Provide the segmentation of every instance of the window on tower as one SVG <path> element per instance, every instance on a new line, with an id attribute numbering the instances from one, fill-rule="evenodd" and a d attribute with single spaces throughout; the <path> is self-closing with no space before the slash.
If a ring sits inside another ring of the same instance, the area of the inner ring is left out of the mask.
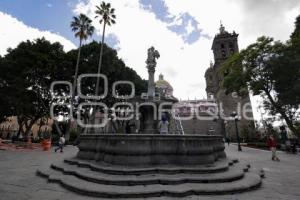
<path id="1" fill-rule="evenodd" d="M 222 42 L 221 47 L 222 50 L 223 48 L 224 50 L 225 46 Z"/>
<path id="2" fill-rule="evenodd" d="M 227 57 L 226 56 L 226 54 L 225 50 L 222 50 L 221 53 L 223 58 Z"/>
<path id="3" fill-rule="evenodd" d="M 234 52 L 234 46 L 232 42 L 230 43 L 229 44 L 229 50 L 230 54 L 233 54 Z"/>

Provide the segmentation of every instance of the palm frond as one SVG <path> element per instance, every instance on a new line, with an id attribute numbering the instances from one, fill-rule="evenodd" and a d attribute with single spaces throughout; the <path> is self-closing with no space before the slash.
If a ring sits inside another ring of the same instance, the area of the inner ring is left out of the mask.
<path id="1" fill-rule="evenodd" d="M 90 36 L 92 35 L 94 31 L 94 27 L 92 25 L 92 20 L 85 15 L 83 14 L 81 14 L 77 17 L 73 17 L 73 21 L 71 23 L 71 28 L 74 33 L 75 31 L 75 37 L 79 37 L 82 41 L 82 39 L 85 40 Z"/>

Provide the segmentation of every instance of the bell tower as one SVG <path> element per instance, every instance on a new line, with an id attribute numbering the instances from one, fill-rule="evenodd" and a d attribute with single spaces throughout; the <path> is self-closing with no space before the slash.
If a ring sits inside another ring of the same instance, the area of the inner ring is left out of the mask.
<path id="1" fill-rule="evenodd" d="M 235 53 L 239 52 L 238 43 L 238 34 L 236 34 L 233 30 L 233 33 L 230 33 L 226 31 L 224 26 L 221 23 L 219 30 L 219 32 L 215 37 L 213 41 L 212 48 L 211 48 L 213 52 L 214 56 L 215 63 L 218 64 L 224 61 L 231 55 Z"/>
<path id="2" fill-rule="evenodd" d="M 218 103 L 220 112 L 224 117 L 230 117 L 233 112 L 237 112 L 240 117 L 240 120 L 238 124 L 238 128 L 241 133 L 241 138 L 248 139 L 252 138 L 253 131 L 251 130 L 254 126 L 252 108 L 250 100 L 249 94 L 242 97 L 237 96 L 233 93 L 231 94 L 227 94 L 222 86 L 222 81 L 226 75 L 218 73 L 219 69 L 226 60 L 228 58 L 233 54 L 239 52 L 238 41 L 238 34 L 234 32 L 230 33 L 226 30 L 222 23 L 220 24 L 219 32 L 215 36 L 212 45 L 212 49 L 214 57 L 214 63 L 207 69 L 205 74 L 206 84 L 206 92 L 209 99 L 212 95 L 217 103 Z M 230 137 L 233 141 L 236 139 L 235 126 L 234 122 L 231 120 L 226 121 L 225 131 L 226 137 Z M 246 118 L 242 115 L 241 111 L 246 105 L 249 111 L 250 111 Z"/>

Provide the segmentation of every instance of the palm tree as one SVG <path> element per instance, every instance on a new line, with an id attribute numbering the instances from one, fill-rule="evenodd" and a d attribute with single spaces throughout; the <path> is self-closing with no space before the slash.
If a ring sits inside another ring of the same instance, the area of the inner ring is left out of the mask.
<path id="1" fill-rule="evenodd" d="M 102 24 L 103 22 L 103 29 L 101 46 L 99 62 L 97 75 L 98 74 L 100 74 L 102 62 L 103 49 L 104 43 L 105 33 L 106 25 L 110 26 L 111 25 L 116 23 L 115 21 L 116 15 L 114 14 L 115 10 L 114 8 L 111 8 L 111 4 L 109 3 L 102 2 L 100 5 L 100 7 L 98 6 L 96 6 L 96 10 L 95 12 L 97 16 L 96 15 L 96 19 L 98 17 L 100 18 L 99 23 Z M 98 94 L 100 77 L 97 77 L 96 91 L 95 93 L 96 97 Z"/>
<path id="2" fill-rule="evenodd" d="M 73 86 L 72 99 L 72 103 L 75 95 L 76 82 L 77 82 L 79 64 L 81 51 L 82 41 L 85 40 L 92 35 L 95 29 L 93 25 L 92 27 L 92 20 L 85 15 L 84 14 L 80 14 L 78 18 L 74 16 L 70 26 L 71 26 L 73 32 L 75 32 L 75 37 L 78 37 L 79 39 L 79 46 L 77 60 L 75 71 Z"/>
<path id="3" fill-rule="evenodd" d="M 73 16 L 73 20 L 70 25 L 73 32 L 75 32 L 75 37 L 77 38 L 78 36 L 79 40 L 79 47 L 78 52 L 76 65 L 74 78 L 72 90 L 71 105 L 72 107 L 73 105 L 75 94 L 75 90 L 77 82 L 78 72 L 79 64 L 80 60 L 81 50 L 83 40 L 87 40 L 88 37 L 92 36 L 93 33 L 95 29 L 93 25 L 92 24 L 92 20 L 85 15 L 83 14 L 81 14 L 77 17 Z M 68 126 L 66 132 L 66 136 L 65 136 L 67 140 L 69 139 L 71 124 L 71 120 L 69 120 Z"/>

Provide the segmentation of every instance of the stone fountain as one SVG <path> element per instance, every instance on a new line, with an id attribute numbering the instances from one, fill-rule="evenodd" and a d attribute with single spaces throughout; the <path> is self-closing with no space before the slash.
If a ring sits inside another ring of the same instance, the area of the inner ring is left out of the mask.
<path id="1" fill-rule="evenodd" d="M 220 132 L 213 135 L 206 135 L 202 133 L 191 135 L 182 135 L 172 131 L 166 135 L 160 135 L 156 128 L 162 111 L 158 109 L 163 103 L 169 110 L 178 99 L 156 95 L 154 77 L 156 61 L 159 57 L 159 52 L 152 47 L 148 49 L 148 57 L 146 61 L 149 76 L 147 93 L 129 100 L 135 103 L 140 123 L 139 131 L 134 134 L 81 134 L 81 141 L 78 147 L 79 151 L 75 158 L 66 159 L 63 163 L 53 163 L 50 169 L 39 169 L 37 173 L 52 182 L 56 182 L 68 189 L 83 195 L 108 198 L 139 198 L 163 196 L 180 197 L 191 195 L 212 194 L 216 195 L 246 191 L 259 187 L 261 183 L 261 178 L 253 172 L 249 172 L 249 166 L 240 166 L 237 160 L 226 157 L 223 139 Z M 169 111 L 169 120 L 173 117 Z"/>

